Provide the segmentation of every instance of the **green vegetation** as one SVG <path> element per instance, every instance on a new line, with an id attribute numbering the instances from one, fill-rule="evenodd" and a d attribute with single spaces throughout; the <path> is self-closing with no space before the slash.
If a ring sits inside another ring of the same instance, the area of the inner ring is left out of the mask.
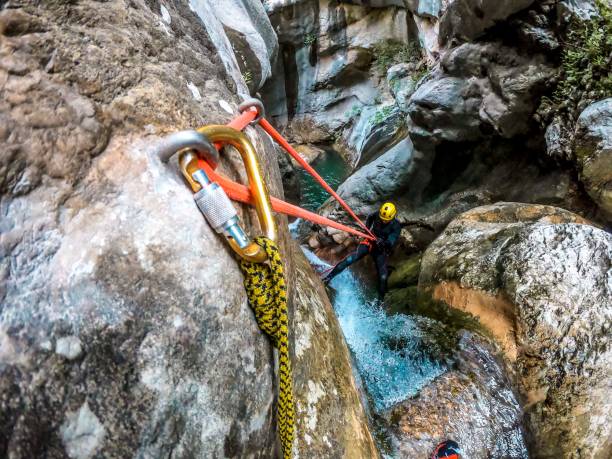
<path id="1" fill-rule="evenodd" d="M 395 41 L 388 40 L 374 44 L 373 51 L 375 58 L 375 66 L 378 71 L 384 74 L 391 66 L 398 63 L 411 62 L 415 63 L 420 61 L 422 57 L 420 49 L 417 43 L 402 43 Z"/>
<path id="2" fill-rule="evenodd" d="M 428 73 L 429 69 L 426 65 L 421 65 L 414 74 L 410 75 L 415 84 L 416 83 L 417 83 Z"/>
<path id="3" fill-rule="evenodd" d="M 560 80 L 553 96 L 553 102 L 560 105 L 580 92 L 592 93 L 595 99 L 612 96 L 612 8 L 602 0 L 595 0 L 601 16 L 593 20 L 580 25 L 571 24 L 563 52 Z"/>
<path id="4" fill-rule="evenodd" d="M 314 33 L 307 33 L 304 37 L 304 45 L 309 46 L 313 45 L 316 42 L 317 38 L 316 34 Z"/>
<path id="5" fill-rule="evenodd" d="M 253 75 L 251 71 L 250 70 L 246 70 L 243 74 L 243 77 L 248 87 L 253 81 Z"/>
<path id="6" fill-rule="evenodd" d="M 573 128 L 573 122 L 584 108 L 589 104 L 597 100 L 612 96 L 612 8 L 602 0 L 596 0 L 596 4 L 600 12 L 600 16 L 589 21 L 576 21 L 570 24 L 563 45 L 561 60 L 561 67 L 558 81 L 551 97 L 543 97 L 538 112 L 538 116 L 543 126 L 551 122 L 553 117 L 558 117 L 564 129 L 569 131 L 563 133 L 563 137 L 569 137 Z"/>
<path id="7" fill-rule="evenodd" d="M 371 121 L 372 124 L 378 124 L 382 122 L 392 114 L 394 107 L 395 106 L 389 105 L 388 105 L 376 111 L 376 112 L 372 118 Z"/>
<path id="8" fill-rule="evenodd" d="M 361 114 L 362 110 L 363 107 L 358 105 L 353 105 L 349 111 L 345 112 L 345 117 L 349 119 L 355 118 Z"/>

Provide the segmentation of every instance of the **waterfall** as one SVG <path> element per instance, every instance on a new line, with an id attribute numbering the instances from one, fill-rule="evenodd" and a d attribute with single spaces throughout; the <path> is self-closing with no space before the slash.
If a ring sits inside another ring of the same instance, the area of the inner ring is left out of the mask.
<path id="1" fill-rule="evenodd" d="M 431 381 L 446 370 L 446 365 L 427 352 L 428 347 L 421 342 L 426 333 L 422 326 L 430 319 L 416 318 L 402 314 L 389 315 L 384 310 L 373 291 L 363 284 L 351 270 L 347 269 L 331 281 L 330 285 L 336 292 L 333 304 L 346 340 L 355 360 L 359 374 L 376 411 L 381 411 L 417 393 L 419 389 Z M 330 266 L 305 247 L 301 248 L 314 268 L 326 269 Z"/>

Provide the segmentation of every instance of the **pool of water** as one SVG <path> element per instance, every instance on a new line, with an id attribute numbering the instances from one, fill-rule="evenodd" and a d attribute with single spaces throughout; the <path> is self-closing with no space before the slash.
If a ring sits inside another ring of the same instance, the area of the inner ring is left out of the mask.
<path id="1" fill-rule="evenodd" d="M 325 180 L 334 190 L 347 178 L 350 172 L 350 168 L 340 155 L 336 151 L 328 149 L 310 164 Z M 329 198 L 329 195 L 307 172 L 300 168 L 298 175 L 300 190 L 300 205 L 308 210 L 315 211 Z"/>

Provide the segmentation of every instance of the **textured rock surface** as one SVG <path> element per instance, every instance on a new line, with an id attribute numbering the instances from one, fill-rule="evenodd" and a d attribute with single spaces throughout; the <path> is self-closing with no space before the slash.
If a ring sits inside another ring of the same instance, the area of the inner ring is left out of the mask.
<path id="1" fill-rule="evenodd" d="M 242 288 L 242 276 L 226 243 L 205 223 L 175 167 L 161 164 L 154 154 L 158 137 L 173 130 L 229 121 L 239 101 L 234 93 L 245 87 L 242 77 L 224 68 L 229 38 L 200 20 L 208 10 L 191 11 L 188 2 L 124 1 L 13 2 L 0 12 L 0 137 L 3 153 L 0 157 L 0 254 L 0 456 L 14 459 L 42 457 L 274 457 L 277 451 L 274 415 L 275 376 L 271 345 L 258 329 Z M 294 448 L 299 452 L 314 450 L 327 457 L 338 457 L 349 448 L 355 458 L 376 456 L 351 374 L 348 355 L 335 318 L 323 297 L 320 284 L 291 246 L 285 220 L 281 218 L 281 249 L 289 263 L 291 309 L 300 318 L 301 328 L 294 330 L 296 401 L 300 431 Z M 261 155 L 272 194 L 283 195 L 275 153 L 267 137 L 250 128 L 246 130 Z M 224 173 L 238 179 L 243 168 L 237 155 L 230 151 L 220 166 Z M 325 363 L 315 352 L 301 352 L 314 344 L 303 327 L 317 330 L 317 344 L 326 343 Z M 257 231 L 253 213 L 240 209 L 249 230 Z M 338 418 L 351 421 L 351 429 L 337 422 Z M 328 444 L 321 432 L 332 432 Z"/>
<path id="2" fill-rule="evenodd" d="M 287 134 L 298 143 L 334 143 L 344 147 L 344 153 L 352 164 L 367 163 L 406 135 L 398 135 L 404 124 L 385 80 L 384 70 L 376 71 L 373 66 L 377 58 L 377 47 L 387 43 L 416 43 L 410 30 L 413 26 L 410 13 L 403 8 L 402 2 L 338 2 L 326 0 L 307 0 L 299 2 L 285 1 L 269 1 L 265 3 L 279 38 L 280 52 L 275 75 L 264 88 L 263 93 L 270 115 L 278 124 L 287 128 Z"/>
<path id="3" fill-rule="evenodd" d="M 498 458 L 521 459 L 528 457 L 521 425 L 521 409 L 507 377 L 503 365 L 495 356 L 495 352 L 481 337 L 462 331 L 454 358 L 456 362 L 453 368 L 423 388 L 417 396 L 399 404 L 384 416 L 389 424 L 393 443 L 398 453 L 398 457 L 413 458 L 423 457 L 424 451 L 432 451 L 442 440 L 453 439 L 459 443 L 464 457 L 472 459 Z"/>
<path id="4" fill-rule="evenodd" d="M 321 281 L 313 273 L 312 268 L 297 245 L 293 244 L 290 253 L 294 264 L 293 275 L 295 288 L 290 291 L 294 306 L 293 328 L 295 332 L 294 360 L 296 402 L 298 440 L 294 452 L 296 458 L 328 457 L 333 458 L 378 458 L 378 453 L 364 419 L 364 414 L 352 374 L 351 359 L 333 309 L 328 299 Z"/>
<path id="5" fill-rule="evenodd" d="M 441 61 L 441 71 L 437 72 L 412 95 L 408 109 L 413 125 L 410 131 L 411 137 L 417 147 L 444 141 L 455 142 L 474 141 L 494 133 L 507 139 L 528 132 L 530 118 L 535 111 L 538 94 L 542 92 L 553 73 L 542 57 L 521 58 L 514 49 L 494 44 L 464 44 L 446 53 Z"/>
<path id="6" fill-rule="evenodd" d="M 235 73 L 236 66 L 244 77 L 245 83 L 253 89 L 259 89 L 272 74 L 271 63 L 275 61 L 278 50 L 278 40 L 265 11 L 262 3 L 248 0 L 189 0 L 190 7 L 198 14 L 216 43 L 223 46 L 217 45 L 223 62 L 233 78 L 240 74 Z M 231 46 L 227 46 L 228 39 Z"/>
<path id="7" fill-rule="evenodd" d="M 443 50 L 459 42 L 474 40 L 497 23 L 526 8 L 534 2 L 533 0 L 509 0 L 505 1 L 489 0 L 406 0 L 406 6 L 413 13 L 420 40 L 426 51 L 431 58 L 436 59 Z"/>
<path id="8" fill-rule="evenodd" d="M 612 252 L 612 236 L 590 225 L 581 217 L 557 208 L 511 203 L 500 203 L 474 209 L 455 219 L 424 254 L 418 290 L 454 307 L 475 315 L 497 340 L 514 367 L 528 426 L 532 433 L 531 456 L 536 457 L 562 456 L 604 458 L 608 453 L 606 443 L 610 436 L 609 370 L 612 358 L 609 342 L 609 329 L 612 318 L 610 271 Z"/>
<path id="9" fill-rule="evenodd" d="M 386 196 L 392 196 L 408 192 L 415 195 L 420 191 L 418 183 L 425 184 L 425 179 L 419 175 L 427 172 L 426 162 L 429 158 L 414 149 L 409 139 L 404 139 L 378 158 L 360 169 L 352 175 L 339 187 L 338 192 L 355 211 L 362 215 L 367 215 L 377 209 Z"/>
<path id="10" fill-rule="evenodd" d="M 584 184 L 588 193 L 606 214 L 609 220 L 612 221 L 612 97 L 593 104 L 584 110 L 578 119 L 574 143 L 575 152 L 581 175 L 581 180 Z"/>
<path id="11" fill-rule="evenodd" d="M 446 2 L 447 7 L 441 12 L 440 23 L 440 40 L 441 44 L 445 44 L 453 39 L 466 40 L 471 40 L 482 34 L 485 30 L 492 26 L 497 22 L 506 19 L 511 15 L 520 11 L 526 8 L 532 4 L 534 0 L 507 0 L 502 2 L 495 0 L 453 0 Z"/>

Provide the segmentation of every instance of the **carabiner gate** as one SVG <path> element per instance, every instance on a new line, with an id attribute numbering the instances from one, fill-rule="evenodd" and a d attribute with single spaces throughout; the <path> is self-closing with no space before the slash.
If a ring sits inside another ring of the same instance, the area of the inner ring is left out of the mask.
<path id="1" fill-rule="evenodd" d="M 256 210 L 262 231 L 267 238 L 276 241 L 277 233 L 268 191 L 262 176 L 258 158 L 254 147 L 246 135 L 240 131 L 221 125 L 210 125 L 194 131 L 186 131 L 180 134 L 173 134 L 175 139 L 191 139 L 200 137 L 205 139 L 205 143 L 193 144 L 183 147 L 179 154 L 179 169 L 195 194 L 194 199 L 207 220 L 216 231 L 223 234 L 234 251 L 242 258 L 248 261 L 259 263 L 267 261 L 267 255 L 263 249 L 249 238 L 241 227 L 236 210 L 224 190 L 216 182 L 212 182 L 204 170 L 199 167 L 198 162 L 199 157 L 210 161 L 218 159 L 218 153 L 212 144 L 230 144 L 238 150 L 244 162 L 251 191 L 254 198 Z M 167 141 L 159 156 L 167 160 L 172 154 L 168 152 L 170 148 Z"/>

